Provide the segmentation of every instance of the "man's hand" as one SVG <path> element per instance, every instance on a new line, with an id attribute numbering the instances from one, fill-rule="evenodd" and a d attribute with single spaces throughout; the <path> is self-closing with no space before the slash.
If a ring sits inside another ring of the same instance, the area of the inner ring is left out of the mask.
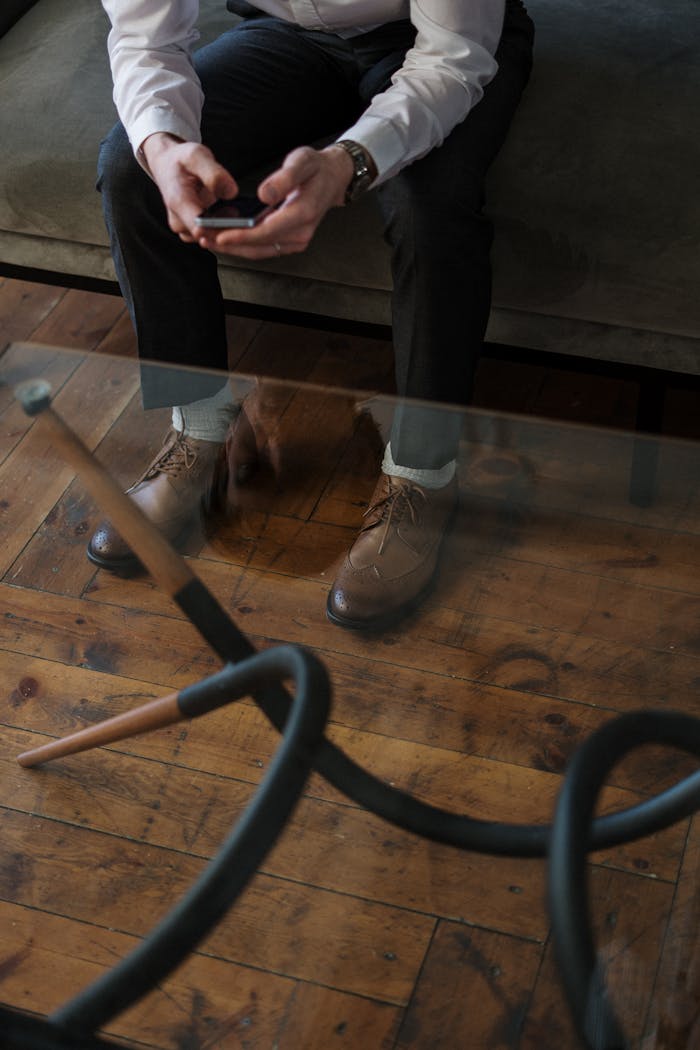
<path id="1" fill-rule="evenodd" d="M 185 242 L 195 242 L 201 237 L 201 229 L 196 223 L 196 217 L 218 198 L 234 197 L 238 192 L 238 187 L 233 177 L 217 161 L 209 149 L 201 144 L 182 141 L 167 133 L 157 133 L 148 137 L 142 145 L 142 150 L 152 176 L 160 191 L 167 210 L 169 227 Z"/>
<path id="2" fill-rule="evenodd" d="M 258 196 L 268 205 L 282 205 L 262 220 L 259 225 L 251 229 L 200 230 L 196 238 L 201 246 L 217 252 L 235 255 L 250 259 L 263 259 L 302 251 L 307 248 L 320 222 L 330 208 L 344 204 L 344 195 L 353 173 L 352 160 L 342 148 L 332 145 L 320 151 L 309 147 L 298 148 L 288 155 L 279 169 L 264 180 L 258 188 Z"/>

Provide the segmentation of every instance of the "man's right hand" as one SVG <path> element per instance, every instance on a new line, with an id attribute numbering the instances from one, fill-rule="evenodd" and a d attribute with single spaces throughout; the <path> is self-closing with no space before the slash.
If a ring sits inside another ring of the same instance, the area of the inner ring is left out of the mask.
<path id="1" fill-rule="evenodd" d="M 196 222 L 196 217 L 217 199 L 235 197 L 238 192 L 238 186 L 229 172 L 218 163 L 210 150 L 203 144 L 183 141 L 170 134 L 158 132 L 148 137 L 142 145 L 142 151 L 152 177 L 159 189 L 167 210 L 169 227 L 185 242 L 195 242 L 202 233 Z"/>

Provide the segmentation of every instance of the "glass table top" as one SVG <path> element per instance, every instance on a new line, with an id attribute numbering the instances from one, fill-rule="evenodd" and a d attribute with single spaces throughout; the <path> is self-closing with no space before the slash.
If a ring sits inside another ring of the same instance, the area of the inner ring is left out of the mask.
<path id="1" fill-rule="evenodd" d="M 460 410 L 459 509 L 445 538 L 435 584 L 418 610 L 382 631 L 349 631 L 327 621 L 325 601 L 339 563 L 355 537 L 375 484 L 397 402 L 383 395 L 232 374 L 230 389 L 248 407 L 260 453 L 258 469 L 247 478 L 225 477 L 215 512 L 193 521 L 180 546 L 186 565 L 258 651 L 287 643 L 307 647 L 327 668 L 333 695 L 327 738 L 383 783 L 439 808 L 489 821 L 548 824 L 571 757 L 588 736 L 620 714 L 650 708 L 700 715 L 700 444 L 474 409 Z M 122 489 L 139 477 L 170 423 L 168 409 L 142 410 L 136 361 L 21 344 L 0 356 L 0 521 L 3 699 L 0 1003 L 44 1017 L 125 956 L 203 870 L 270 766 L 280 738 L 250 697 L 208 715 L 24 770 L 16 754 L 171 694 L 218 670 L 222 662 L 157 578 L 145 571 L 126 577 L 97 569 L 85 556 L 86 543 L 105 514 L 41 418 L 27 416 L 13 393 L 18 383 L 39 377 L 50 383 L 53 409 Z M 287 826 L 241 897 L 186 962 L 155 991 L 104 1026 L 105 1036 L 125 1045 L 163 1047 L 531 1047 L 577 1047 L 552 942 L 545 859 L 487 855 L 422 838 L 372 813 L 315 770 Z M 682 1047 L 698 1039 L 700 825 L 697 816 L 632 842 L 597 850 L 589 858 L 588 883 L 595 933 L 617 1013 L 634 1047 Z M 631 752 L 610 774 L 599 807 L 606 813 L 636 805 L 698 769 L 693 756 L 655 745 Z"/>

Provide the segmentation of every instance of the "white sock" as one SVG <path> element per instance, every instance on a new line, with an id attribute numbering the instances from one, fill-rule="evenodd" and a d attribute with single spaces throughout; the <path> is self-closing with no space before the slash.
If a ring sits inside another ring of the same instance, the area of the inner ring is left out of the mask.
<path id="1" fill-rule="evenodd" d="M 174 429 L 196 440 L 204 440 L 216 442 L 224 442 L 230 424 L 239 411 L 239 404 L 233 400 L 231 389 L 228 384 L 213 397 L 196 401 L 186 405 L 172 407 L 172 425 Z"/>
<path id="2" fill-rule="evenodd" d="M 433 489 L 441 488 L 448 484 L 454 476 L 456 471 L 456 460 L 451 460 L 441 468 L 435 469 L 415 468 L 399 465 L 394 462 L 391 450 L 391 442 L 386 445 L 382 466 L 382 471 L 387 475 L 404 478 L 426 488 Z"/>

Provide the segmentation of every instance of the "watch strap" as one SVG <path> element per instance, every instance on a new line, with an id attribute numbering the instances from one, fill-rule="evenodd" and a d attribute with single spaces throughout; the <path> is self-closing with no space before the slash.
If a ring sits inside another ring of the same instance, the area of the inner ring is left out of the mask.
<path id="1" fill-rule="evenodd" d="M 352 177 L 345 193 L 345 204 L 351 203 L 364 193 L 370 186 L 376 176 L 376 168 L 370 155 L 366 149 L 358 143 L 347 139 L 335 141 L 335 145 L 345 150 L 352 159 L 354 168 Z"/>

